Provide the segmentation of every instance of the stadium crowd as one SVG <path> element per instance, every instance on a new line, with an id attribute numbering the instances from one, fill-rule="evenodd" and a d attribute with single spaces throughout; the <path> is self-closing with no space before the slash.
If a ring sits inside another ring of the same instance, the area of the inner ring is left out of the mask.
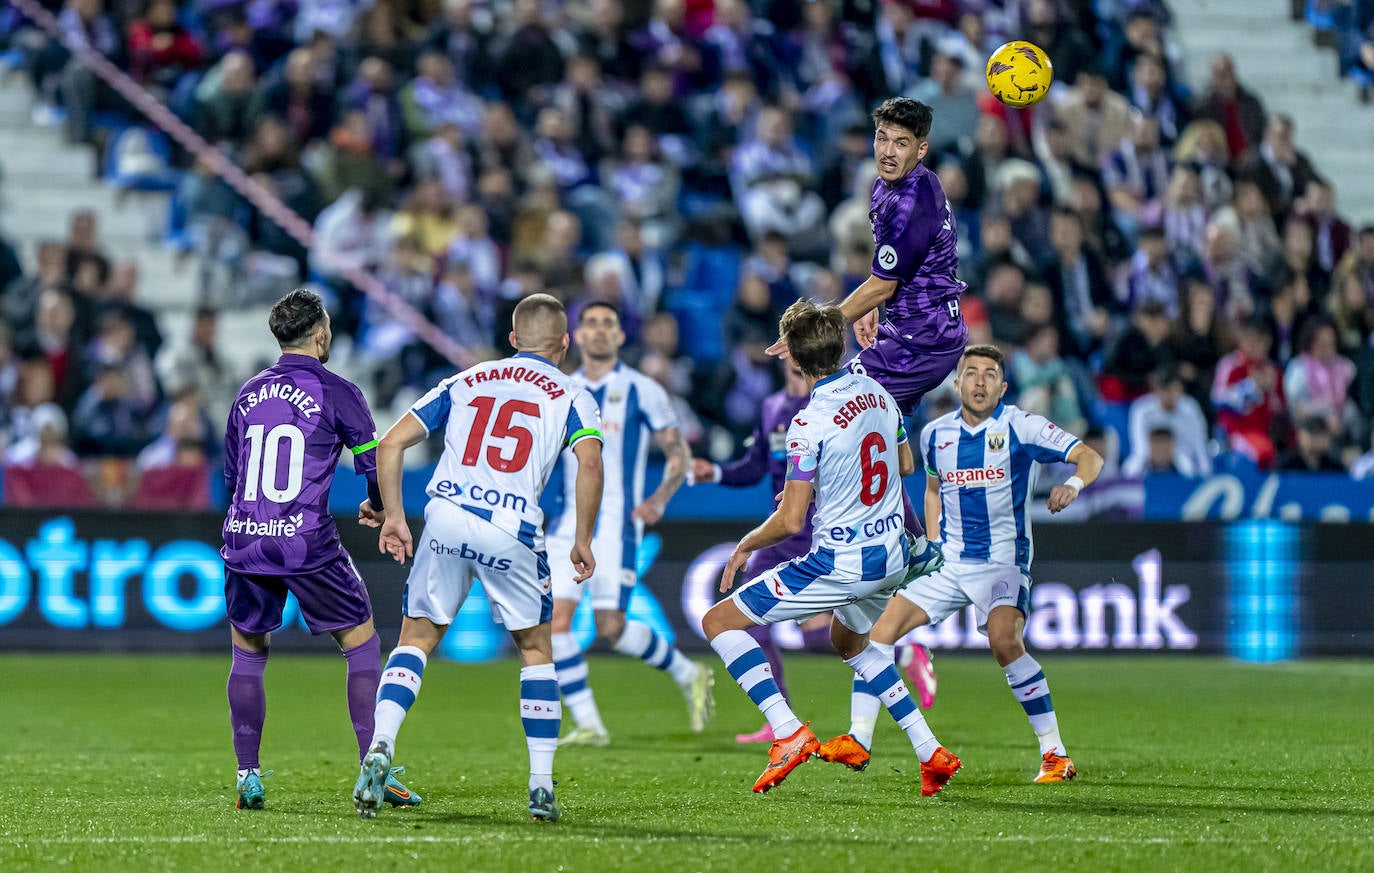
<path id="1" fill-rule="evenodd" d="M 1189 91 L 1163 0 L 593 0 L 490 2 L 479 0 L 152 0 L 146 3 L 71 0 L 59 10 L 62 26 L 112 58 L 315 227 L 314 246 L 305 249 L 210 170 L 160 142 L 105 84 L 12 9 L 4 28 L 38 94 L 39 116 L 175 187 L 169 240 L 203 265 L 193 335 L 164 345 L 154 314 L 134 303 L 137 265 L 109 260 L 90 215 L 76 216 L 69 240 L 40 245 L 32 268 L 7 244 L 0 253 L 5 318 L 0 343 L 5 465 L 77 465 L 82 458 L 126 458 L 116 468 L 213 466 L 224 408 L 245 373 L 228 373 L 217 350 L 215 307 L 277 294 L 303 281 L 323 291 L 380 408 L 432 385 L 452 368 L 348 282 L 348 269 L 362 266 L 479 357 L 503 354 L 514 303 L 541 289 L 579 307 L 611 300 L 624 312 L 628 358 L 676 396 L 686 435 L 704 455 L 727 456 L 753 428 L 761 399 L 782 384 L 777 364 L 765 354 L 783 307 L 800 296 L 835 302 L 868 275 L 873 255 L 867 196 L 874 177 L 868 110 L 883 97 L 905 93 L 934 107 L 930 155 L 957 217 L 969 339 L 1006 348 L 1013 402 L 1105 444 L 1110 468 L 1132 478 L 1156 470 L 1203 476 L 1222 464 L 1371 475 L 1374 410 L 1374 226 L 1352 228 L 1336 207 L 1339 180 L 1328 180 L 1294 144 L 1293 124 L 1243 87 L 1228 56 L 1188 59 L 1211 66 L 1206 86 Z M 988 51 L 1010 37 L 1036 41 L 1053 59 L 1057 84 L 1046 102 L 1025 111 L 999 105 L 981 84 Z M 127 498 L 138 479 L 104 471 L 94 478 L 105 499 Z M 951 408 L 949 393 L 926 400 L 923 418 Z"/>

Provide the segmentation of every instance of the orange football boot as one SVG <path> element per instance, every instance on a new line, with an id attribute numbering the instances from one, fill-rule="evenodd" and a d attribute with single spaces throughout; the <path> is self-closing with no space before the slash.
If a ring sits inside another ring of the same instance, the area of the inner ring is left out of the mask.
<path id="1" fill-rule="evenodd" d="M 959 769 L 963 766 L 961 760 L 954 754 L 942 746 L 936 749 L 930 760 L 921 763 L 920 768 L 922 785 L 921 790 L 922 796 L 932 796 L 942 790 Z"/>
<path id="2" fill-rule="evenodd" d="M 1033 781 L 1039 783 L 1064 782 L 1073 779 L 1076 775 L 1076 768 L 1070 758 L 1051 751 L 1045 753 L 1042 758 L 1042 763 L 1038 774 Z"/>
<path id="3" fill-rule="evenodd" d="M 810 730 L 808 722 L 788 737 L 774 740 L 770 748 L 768 766 L 755 783 L 752 790 L 757 793 L 764 793 L 780 784 L 793 770 L 820 750 L 820 744 L 814 733 Z"/>
<path id="4" fill-rule="evenodd" d="M 850 734 L 846 733 L 829 740 L 820 746 L 817 754 L 823 761 L 839 763 L 856 771 L 862 771 L 867 767 L 871 756 L 869 751 Z"/>

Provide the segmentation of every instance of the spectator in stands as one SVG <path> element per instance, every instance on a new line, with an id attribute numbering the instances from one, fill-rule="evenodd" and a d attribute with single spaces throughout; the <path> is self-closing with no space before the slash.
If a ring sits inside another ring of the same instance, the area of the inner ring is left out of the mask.
<path id="1" fill-rule="evenodd" d="M 224 359 L 220 349 L 218 313 L 213 309 L 202 306 L 195 312 L 188 335 L 167 345 L 159 355 L 155 363 L 160 383 L 168 395 L 177 396 L 193 390 L 203 399 L 215 433 L 222 431 L 231 405 L 240 386 L 240 381 Z"/>
<path id="2" fill-rule="evenodd" d="M 1326 301 L 1326 307 L 1338 332 L 1338 343 L 1343 353 L 1349 355 L 1359 354 L 1365 347 L 1369 338 L 1374 335 L 1374 307 L 1370 306 L 1364 285 L 1356 272 L 1352 270 L 1338 271 L 1335 281 Z"/>
<path id="3" fill-rule="evenodd" d="M 1009 222 L 1013 238 L 1028 252 L 1043 253 L 1049 249 L 1049 217 L 1039 204 L 1042 180 L 1039 170 L 1033 163 L 1017 158 L 1013 158 L 1001 163 L 995 179 L 995 186 L 1000 192 L 998 208 L 1000 212 Z"/>
<path id="4" fill-rule="evenodd" d="M 469 265 L 478 288 L 484 294 L 494 293 L 500 284 L 502 257 L 500 248 L 490 234 L 487 211 L 476 205 L 469 204 L 458 208 L 456 215 L 458 232 L 451 242 L 447 255 L 448 259 L 466 261 Z"/>
<path id="5" fill-rule="evenodd" d="M 146 409 L 153 409 L 159 400 L 160 391 L 149 354 L 138 342 L 133 324 L 121 312 L 110 310 L 101 315 L 97 332 L 87 348 L 85 357 L 89 382 L 95 381 L 94 377 L 102 368 L 116 367 L 122 370 L 126 379 L 127 395 L 131 401 Z"/>
<path id="6" fill-rule="evenodd" d="M 1203 201 L 1209 211 L 1231 202 L 1233 191 L 1229 168 L 1229 156 L 1224 128 L 1218 123 L 1209 119 L 1192 121 L 1184 130 L 1174 149 L 1175 165 L 1190 167 L 1197 173 L 1202 190 Z"/>
<path id="7" fill-rule="evenodd" d="M 1233 451 L 1257 464 L 1262 469 L 1271 469 L 1276 462 L 1278 453 L 1276 435 L 1281 435 L 1286 408 L 1282 392 L 1281 373 L 1270 358 L 1271 336 L 1268 325 L 1261 319 L 1252 319 L 1241 324 L 1237 337 L 1238 349 L 1220 359 L 1213 385 L 1212 402 L 1217 411 L 1218 422 Z"/>
<path id="8" fill-rule="evenodd" d="M 619 269 L 627 303 L 632 315 L 637 314 L 640 319 L 647 319 L 661 307 L 668 277 L 668 265 L 659 247 L 648 243 L 645 231 L 638 222 L 628 218 L 617 225 L 614 245 L 607 254 L 620 262 Z"/>
<path id="9" fill-rule="evenodd" d="M 1355 365 L 1338 352 L 1336 326 L 1326 318 L 1316 317 L 1305 321 L 1298 343 L 1299 353 L 1288 363 L 1284 376 L 1284 393 L 1291 415 L 1298 420 L 1316 416 L 1324 418 L 1333 437 L 1340 442 L 1359 422 L 1358 411 L 1348 397 L 1356 374 Z"/>
<path id="10" fill-rule="evenodd" d="M 80 338 L 74 334 L 75 310 L 70 295 L 55 289 L 47 289 L 39 297 L 32 334 L 16 344 L 25 358 L 38 358 L 46 362 L 54 388 L 53 399 L 65 409 L 71 408 L 84 385 L 84 358 Z"/>
<path id="11" fill-rule="evenodd" d="M 1309 183 L 1317 176 L 1307 155 L 1296 148 L 1293 137 L 1294 123 L 1289 115 L 1277 114 L 1269 118 L 1262 141 L 1242 158 L 1237 174 L 1240 179 L 1252 182 L 1257 185 L 1272 214 L 1280 221 L 1285 219 L 1295 200 L 1303 195 Z"/>
<path id="12" fill-rule="evenodd" d="M 1131 136 L 1110 152 L 1103 163 L 1101 173 L 1116 224 L 1129 236 L 1133 236 L 1145 211 L 1157 209 L 1169 187 L 1171 168 L 1170 160 L 1160 145 L 1158 128 L 1152 119 L 1138 115 L 1133 118 Z"/>
<path id="13" fill-rule="evenodd" d="M 44 241 L 37 244 L 37 269 L 34 274 L 15 278 L 0 290 L 0 314 L 11 330 L 16 344 L 32 331 L 39 299 L 45 289 L 61 290 L 66 282 L 66 251 L 62 243 L 53 241 Z"/>
<path id="14" fill-rule="evenodd" d="M 1314 302 L 1304 275 L 1285 270 L 1278 274 L 1275 291 L 1262 308 L 1265 321 L 1270 327 L 1272 336 L 1271 355 L 1280 367 L 1286 367 L 1289 362 L 1300 350 L 1299 340 L 1303 333 L 1305 324 L 1314 314 Z"/>
<path id="15" fill-rule="evenodd" d="M 150 0 L 143 17 L 132 22 L 128 28 L 129 72 L 134 79 L 145 86 L 156 86 L 165 95 L 174 87 L 176 82 L 185 72 L 199 68 L 204 56 L 204 48 L 199 39 L 180 24 L 175 0 Z"/>
<path id="16" fill-rule="evenodd" d="M 453 202 L 449 197 L 441 181 L 433 177 L 418 180 L 407 199 L 393 216 L 390 229 L 391 236 L 395 238 L 413 237 L 419 244 L 422 250 L 432 258 L 442 257 L 449 249 L 453 241 L 460 231 Z"/>
<path id="17" fill-rule="evenodd" d="M 829 213 L 833 213 L 840 203 L 857 190 L 856 185 L 865 164 L 872 160 L 871 132 L 868 126 L 856 124 L 845 129 L 839 140 L 835 153 L 821 173 L 818 189 Z M 808 4 L 808 8 L 818 4 Z"/>
<path id="18" fill-rule="evenodd" d="M 774 389 L 775 377 L 772 359 L 764 351 L 776 336 L 779 312 L 774 306 L 768 284 L 762 277 L 747 271 L 742 277 L 734 300 L 724 314 L 723 330 L 732 380 L 725 399 L 724 410 L 727 422 L 737 434 L 747 433 L 752 429 L 761 400 Z"/>
<path id="19" fill-rule="evenodd" d="M 1159 223 L 1163 226 L 1166 243 L 1177 264 L 1190 266 L 1201 262 L 1202 243 L 1208 221 L 1208 217 L 1198 173 L 1191 166 L 1179 165 L 1174 168 L 1160 210 L 1145 210 L 1145 223 Z"/>
<path id="20" fill-rule="evenodd" d="M 117 262 L 104 290 L 103 298 L 96 310 L 97 319 L 103 312 L 115 312 L 128 321 L 133 327 L 136 342 L 150 359 L 156 356 L 164 343 L 155 313 L 147 307 L 135 302 L 140 278 L 139 264 L 136 260 L 129 259 Z"/>
<path id="21" fill-rule="evenodd" d="M 624 3 L 617 0 L 592 0 L 588 4 L 577 36 L 580 51 L 597 59 L 604 75 L 619 84 L 633 82 L 639 78 L 640 62 L 638 54 L 630 43 L 630 31 L 625 25 L 625 12 Z M 575 14 L 576 9 L 569 7 L 570 14 Z"/>
<path id="22" fill-rule="evenodd" d="M 972 146 L 978 123 L 977 94 L 966 79 L 962 58 L 956 54 L 935 53 L 931 61 L 930 76 L 918 84 L 908 95 L 930 106 L 939 122 L 932 125 L 929 141 L 932 154 L 947 150 L 968 151 Z"/>
<path id="23" fill-rule="evenodd" d="M 252 59 L 246 52 L 236 51 L 227 55 L 208 72 L 196 91 L 196 129 L 211 143 L 240 143 L 251 133 L 256 121 L 252 114 L 257 83 Z"/>
<path id="24" fill-rule="evenodd" d="M 1371 306 L 1374 306 L 1374 224 L 1367 224 L 1360 228 L 1355 243 L 1338 265 L 1336 273 L 1338 277 L 1348 274 L 1356 277 L 1365 291 L 1366 298 Z"/>
<path id="25" fill-rule="evenodd" d="M 346 274 L 353 270 L 374 268 L 384 260 L 388 249 L 390 217 L 382 208 L 382 200 L 374 191 L 351 189 L 321 212 L 316 222 L 314 244 L 310 253 L 310 267 L 338 288 L 350 284 Z"/>
<path id="26" fill-rule="evenodd" d="M 793 246 L 814 235 L 817 228 L 823 228 L 825 217 L 824 203 L 811 188 L 813 169 L 811 160 L 795 141 L 789 117 L 781 107 L 767 107 L 759 113 L 755 137 L 736 150 L 731 160 L 731 177 L 735 200 L 751 237 L 757 239 L 769 231 L 781 232 Z"/>
<path id="27" fill-rule="evenodd" d="M 657 137 L 659 146 L 665 155 L 679 164 L 691 163 L 695 156 L 695 147 L 692 141 L 694 132 L 688 117 L 675 102 L 672 74 L 665 68 L 655 63 L 644 67 L 640 78 L 638 98 L 631 101 L 621 121 L 622 126 L 634 124 L 646 127 Z M 743 112 L 748 105 L 741 101 L 728 99 L 735 92 L 730 87 L 731 78 L 718 96 L 730 107 Z M 744 123 L 746 117 L 742 116 L 737 121 Z"/>
<path id="28" fill-rule="evenodd" d="M 1073 155 L 1077 162 L 1088 167 L 1099 167 L 1112 149 L 1131 135 L 1130 106 L 1124 97 L 1109 90 L 1105 77 L 1094 66 L 1088 65 L 1078 71 L 1074 87 L 1056 111 L 1056 115 L 1069 132 Z"/>
<path id="29" fill-rule="evenodd" d="M 1147 302 L 1153 302 L 1161 304 L 1170 320 L 1178 314 L 1180 278 L 1169 253 L 1163 228 L 1156 226 L 1148 226 L 1141 229 L 1138 248 L 1131 261 L 1129 274 L 1125 278 L 1124 290 L 1121 296 L 1130 308 L 1137 308 Z"/>
<path id="30" fill-rule="evenodd" d="M 1194 109 L 1195 117 L 1215 121 L 1224 131 L 1228 156 L 1231 161 L 1238 161 L 1247 151 L 1260 145 L 1265 127 L 1265 111 L 1259 99 L 1241 85 L 1237 78 L 1234 61 L 1228 53 L 1220 53 L 1212 60 L 1209 87 L 1200 97 Z"/>
<path id="31" fill-rule="evenodd" d="M 1033 137 L 1032 144 L 1036 159 L 1048 184 L 1052 202 L 1057 206 L 1067 206 L 1071 200 L 1075 171 L 1091 172 L 1091 170 L 1078 164 L 1072 150 L 1072 142 L 1065 122 L 1052 117 Z"/>
<path id="32" fill-rule="evenodd" d="M 661 155 L 653 135 L 646 127 L 633 125 L 626 128 L 619 154 L 603 162 L 600 169 L 601 183 L 612 197 L 621 216 L 651 226 L 653 235 L 658 239 L 671 240 L 680 181 L 676 168 Z"/>
<path id="33" fill-rule="evenodd" d="M 554 33 L 545 20 L 543 7 L 539 0 L 517 0 L 514 4 L 513 29 L 505 38 L 493 46 L 494 79 L 505 98 L 526 111 L 541 104 L 541 90 L 558 82 L 563 74 L 563 54 L 554 38 Z"/>
<path id="34" fill-rule="evenodd" d="M 78 401 L 72 421 L 76 436 L 75 447 L 80 455 L 126 458 L 132 458 L 147 445 L 151 438 L 149 423 L 153 409 L 130 396 L 129 378 L 119 364 L 105 363 L 97 368 L 94 380 Z"/>
<path id="35" fill-rule="evenodd" d="M 1024 345 L 1013 353 L 1008 369 L 1008 378 L 1017 388 L 1016 406 L 1027 411 L 1045 416 L 1070 432 L 1081 433 L 1086 429 L 1087 422 L 1069 366 L 1059 354 L 1059 332 L 1052 324 L 1043 324 L 1033 328 Z"/>
<path id="36" fill-rule="evenodd" d="M 592 162 L 598 161 L 614 152 L 617 147 L 618 118 L 624 110 L 626 102 L 624 92 L 613 87 L 602 75 L 600 63 L 594 55 L 578 54 L 568 60 L 563 81 L 553 89 L 550 99 L 551 104 L 563 111 L 571 123 L 577 148 Z"/>
<path id="37" fill-rule="evenodd" d="M 1067 332 L 1062 342 L 1063 347 L 1081 359 L 1100 351 L 1111 327 L 1111 314 L 1117 308 L 1101 261 L 1096 253 L 1085 249 L 1081 218 L 1071 210 L 1060 208 L 1052 212 L 1050 224 L 1051 258 L 1041 272 L 1054 295 L 1055 307 Z"/>
<path id="38" fill-rule="evenodd" d="M 1121 334 L 1105 361 L 1099 385 L 1104 398 L 1110 403 L 1129 403 L 1149 392 L 1149 374 L 1162 364 L 1170 361 L 1167 341 L 1171 326 L 1167 310 L 1158 300 L 1147 300 L 1134 310 L 1130 326 Z"/>
<path id="39" fill-rule="evenodd" d="M 1346 469 L 1333 455 L 1334 438 L 1328 420 L 1322 415 L 1305 418 L 1298 423 L 1296 446 L 1280 458 L 1277 467 L 1280 471 L 1306 473 L 1325 473 L 1346 474 Z"/>
<path id="40" fill-rule="evenodd" d="M 170 404 L 167 409 L 163 429 L 160 435 L 137 455 L 135 466 L 141 471 L 175 467 L 204 467 L 208 462 L 206 447 L 208 437 L 203 420 L 199 396 L 192 390 Z"/>
<path id="41" fill-rule="evenodd" d="M 1132 106 L 1146 117 L 1152 119 L 1158 128 L 1160 141 L 1167 147 L 1171 147 L 1178 141 L 1187 120 L 1186 110 L 1169 86 L 1165 65 L 1160 56 L 1152 53 L 1145 53 L 1138 56 L 1132 68 L 1129 98 Z"/>
<path id="42" fill-rule="evenodd" d="M 1252 181 L 1241 180 L 1236 183 L 1233 204 L 1217 211 L 1214 216 L 1215 222 L 1229 225 L 1236 237 L 1238 248 L 1237 254 L 1251 275 L 1266 276 L 1274 267 L 1281 252 L 1281 245 L 1272 214 L 1258 186 Z"/>
<path id="43" fill-rule="evenodd" d="M 366 57 L 358 67 L 357 74 L 341 96 L 340 105 L 342 110 L 362 113 L 365 122 L 371 154 L 383 162 L 388 176 L 394 179 L 404 174 L 404 166 L 397 161 L 404 152 L 405 128 L 392 65 L 380 57 Z"/>
<path id="44" fill-rule="evenodd" d="M 1374 439 L 1371 439 L 1370 450 L 1361 455 L 1352 462 L 1350 469 L 1351 478 L 1358 481 L 1374 477 Z"/>
<path id="45" fill-rule="evenodd" d="M 1314 241 L 1311 226 L 1293 216 L 1283 226 L 1281 259 L 1275 268 L 1281 267 L 1298 274 L 1305 276 L 1313 298 L 1320 300 L 1325 299 L 1330 289 L 1330 275 L 1323 272 L 1317 262 L 1313 248 Z"/>
<path id="46" fill-rule="evenodd" d="M 1104 206 L 1104 201 L 1099 178 L 1095 173 L 1080 170 L 1075 172 L 1071 184 L 1069 208 L 1079 215 L 1084 231 L 1085 245 L 1109 261 L 1115 262 L 1129 258 L 1132 248 L 1122 230 L 1117 226 Z"/>
<path id="47" fill-rule="evenodd" d="M 108 275 L 110 268 L 110 260 L 99 238 L 98 218 L 92 210 L 80 210 L 72 214 L 69 226 L 68 238 L 65 244 L 66 260 L 66 277 L 69 281 L 75 277 L 82 262 L 93 261 L 98 264 L 102 277 Z"/>
<path id="48" fill-rule="evenodd" d="M 1313 177 L 1308 183 L 1305 195 L 1301 203 L 1295 205 L 1301 217 L 1314 231 L 1314 245 L 1316 265 L 1329 277 L 1350 249 L 1352 241 L 1352 231 L 1350 225 L 1336 212 L 1334 191 L 1331 185 L 1321 178 Z"/>
<path id="49" fill-rule="evenodd" d="M 1180 377 L 1188 394 L 1211 416 L 1211 394 L 1216 367 L 1219 359 L 1234 348 L 1234 340 L 1227 320 L 1218 316 L 1215 296 L 1211 288 L 1203 281 L 1195 277 L 1185 281 L 1179 314 L 1173 325 L 1168 342 L 1169 355 L 1177 364 Z"/>
<path id="50" fill-rule="evenodd" d="M 74 44 L 93 50 L 117 62 L 122 60 L 123 45 L 113 16 L 106 14 L 102 0 L 69 0 L 59 15 L 58 23 L 63 32 L 62 44 L 50 44 L 43 66 L 52 74 L 43 84 L 41 90 L 45 93 L 53 93 L 54 85 L 66 112 L 65 132 L 69 142 L 86 143 L 91 141 L 91 115 L 99 109 L 118 105 L 119 97 L 94 74 L 87 65 L 70 54 L 67 46 Z"/>
<path id="51" fill-rule="evenodd" d="M 1094 67 L 1096 50 L 1092 41 L 1076 21 L 1061 14 L 1060 5 L 1053 0 L 1030 0 L 1025 9 L 1026 39 L 1042 47 L 1053 60 L 1055 75 L 1065 81 L 1076 81 L 1082 71 Z M 1124 87 L 1124 81 L 1119 85 Z"/>
<path id="52" fill-rule="evenodd" d="M 266 77 L 261 84 L 253 105 L 253 117 L 260 118 L 270 115 L 282 120 L 287 124 L 297 149 L 303 148 L 307 143 L 327 139 L 333 122 L 334 110 L 332 95 L 322 87 L 317 78 L 318 63 L 310 48 L 300 47 L 291 51 L 282 65 Z"/>
<path id="53" fill-rule="evenodd" d="M 1167 457 L 1171 471 L 1187 477 L 1207 476 L 1212 472 L 1212 461 L 1208 451 L 1208 425 L 1199 402 L 1188 394 L 1178 366 L 1168 363 L 1150 374 L 1151 392 L 1132 402 L 1129 413 L 1128 428 L 1131 454 L 1122 464 L 1122 475 L 1134 478 L 1149 472 L 1160 472 L 1155 433 L 1161 430 L 1169 434 L 1171 455 Z"/>
<path id="54" fill-rule="evenodd" d="M 479 360 L 496 357 L 493 345 L 495 330 L 491 300 L 482 290 L 471 262 L 462 258 L 452 258 L 447 261 L 444 275 L 435 289 L 433 307 L 436 323 L 443 332 Z"/>
<path id="55" fill-rule="evenodd" d="M 80 466 L 77 457 L 68 446 L 68 425 L 66 415 L 60 407 L 53 403 L 43 403 L 34 408 L 26 424 L 27 433 L 7 448 L 4 455 L 4 465 L 9 466 L 36 467 L 61 467 L 72 470 L 78 470 Z"/>
<path id="56" fill-rule="evenodd" d="M 1229 319 L 1243 319 L 1255 314 L 1255 303 L 1250 272 L 1239 254 L 1238 232 L 1233 222 L 1211 221 L 1204 232 L 1201 274 L 1212 288 L 1223 316 Z"/>
<path id="57" fill-rule="evenodd" d="M 441 125 L 456 124 L 466 136 L 474 136 L 480 133 L 485 108 L 480 98 L 457 78 L 452 63 L 447 56 L 439 52 L 429 52 L 421 55 L 417 63 L 418 75 L 402 88 L 399 97 L 406 130 L 411 140 L 422 140 L 434 134 Z"/>

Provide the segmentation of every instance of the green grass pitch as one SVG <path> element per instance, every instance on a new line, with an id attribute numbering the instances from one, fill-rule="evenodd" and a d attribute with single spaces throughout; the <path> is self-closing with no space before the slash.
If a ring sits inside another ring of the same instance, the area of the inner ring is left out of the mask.
<path id="1" fill-rule="evenodd" d="M 516 712 L 517 680 L 513 661 L 472 666 L 433 662 L 398 744 L 408 784 L 426 797 L 424 806 L 362 822 L 352 811 L 350 794 L 357 767 L 343 696 L 344 665 L 340 658 L 279 655 L 269 665 L 263 765 L 273 769 L 264 812 L 233 810 L 233 762 L 223 690 L 228 657 L 0 656 L 0 710 L 7 731 L 0 749 L 0 869 L 183 871 L 693 871 L 1139 871 L 1374 870 L 1374 751 L 1374 662 L 1312 661 L 1266 668 L 1201 658 L 1042 657 L 1079 779 L 1066 785 L 1030 785 L 1038 760 L 1029 728 L 990 657 L 939 656 L 940 696 L 928 719 L 944 743 L 961 755 L 967 766 L 940 796 L 921 798 L 916 759 L 890 719 L 880 724 L 875 761 L 863 774 L 813 760 L 767 797 L 748 790 L 766 761 L 763 746 L 735 746 L 732 734 L 759 726 L 758 714 L 717 663 L 719 716 L 704 736 L 687 733 L 682 699 L 666 677 L 630 659 L 593 657 L 592 678 L 614 742 L 609 748 L 562 750 L 555 765 L 563 822 L 549 827 L 526 818 L 526 752 Z M 847 726 L 849 672 L 838 660 L 793 655 L 787 673 L 798 712 L 825 738 Z"/>

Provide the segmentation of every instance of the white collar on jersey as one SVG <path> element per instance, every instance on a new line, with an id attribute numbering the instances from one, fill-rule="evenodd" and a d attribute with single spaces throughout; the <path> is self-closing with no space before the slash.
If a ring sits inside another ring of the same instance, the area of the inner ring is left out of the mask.
<path id="1" fill-rule="evenodd" d="M 964 418 L 962 414 L 962 407 L 955 412 L 956 420 L 962 429 L 971 433 L 980 431 L 988 426 L 993 422 L 1001 418 L 1005 411 L 1006 405 L 1004 401 L 999 401 L 998 405 L 986 419 L 976 425 L 970 425 Z"/>

